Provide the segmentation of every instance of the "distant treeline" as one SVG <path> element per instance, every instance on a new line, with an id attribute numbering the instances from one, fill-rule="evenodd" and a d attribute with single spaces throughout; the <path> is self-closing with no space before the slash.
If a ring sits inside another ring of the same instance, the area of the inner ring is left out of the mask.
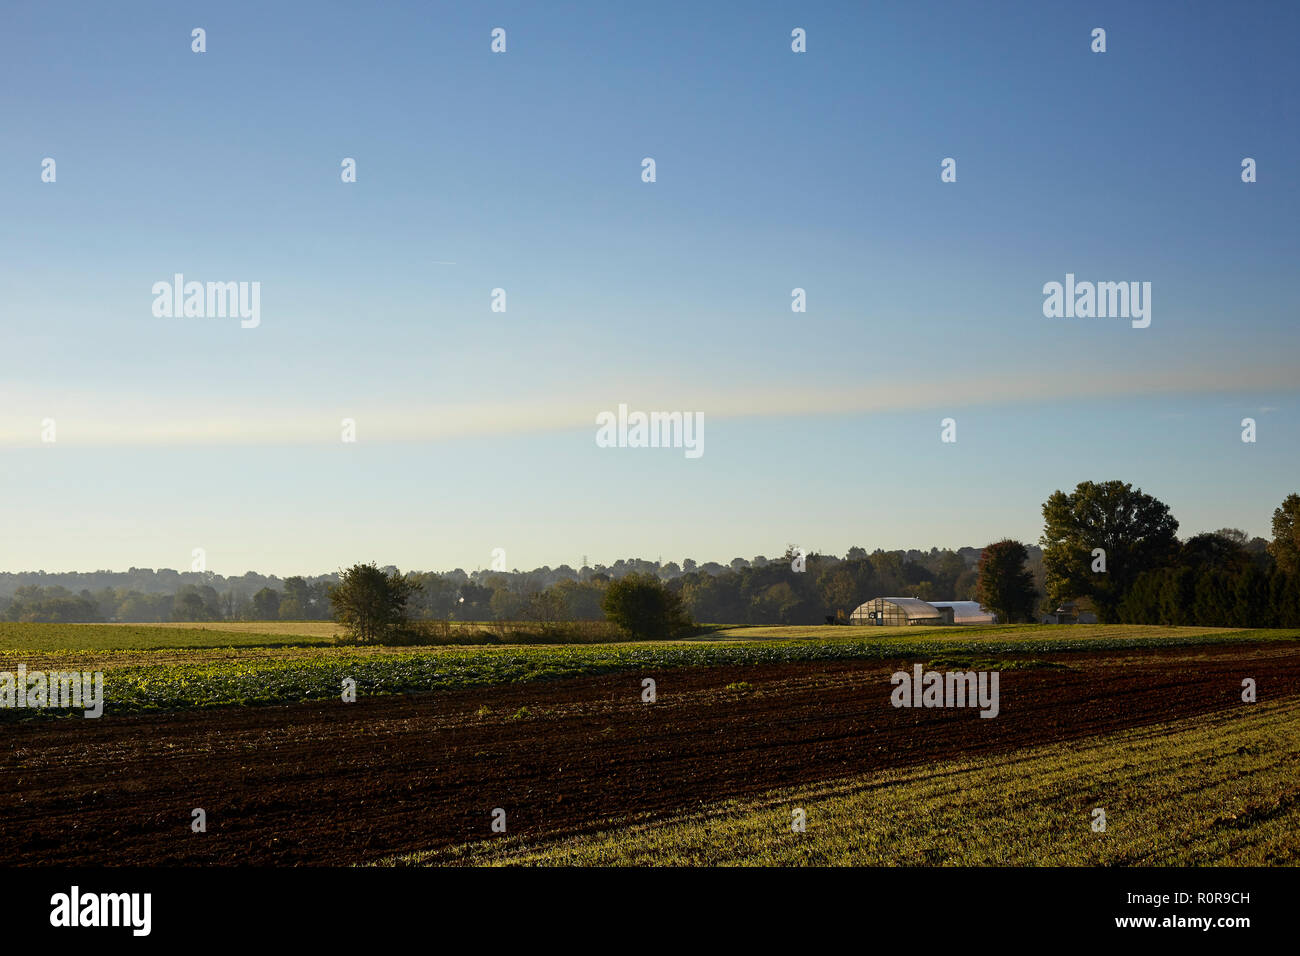
<path id="1" fill-rule="evenodd" d="M 826 615 L 846 615 L 865 599 L 882 595 L 905 595 L 931 600 L 962 600 L 974 597 L 980 549 L 885 551 L 853 547 L 842 557 L 814 554 L 801 557 L 792 547 L 780 558 L 737 558 L 726 564 L 687 559 L 680 564 L 626 558 L 608 566 L 540 568 L 531 571 L 409 572 L 404 577 L 421 586 L 410 599 L 409 612 L 414 620 L 505 621 L 603 620 L 602 601 L 607 583 L 630 574 L 653 574 L 682 598 L 684 608 L 695 621 L 747 624 L 820 624 Z M 330 619 L 329 588 L 338 582 L 338 574 L 281 578 L 253 573 L 228 578 L 209 573 L 131 568 L 128 572 L 50 573 L 0 573 L 0 618 L 16 621 L 163 623 L 167 622 Z M 1041 586 L 1043 578 L 1041 551 L 1030 547 L 1028 566 Z"/>
<path id="2" fill-rule="evenodd" d="M 1239 529 L 1225 528 L 1179 540 L 1178 523 L 1165 503 L 1121 481 L 1081 482 L 1072 493 L 1054 492 L 1044 504 L 1043 563 L 1047 571 L 1047 602 L 1081 599 L 1093 607 L 1102 623 L 1259 627 L 1300 627 L 1300 495 L 1290 493 L 1272 513 L 1272 539 L 1252 538 Z"/>
<path id="3" fill-rule="evenodd" d="M 1119 606 L 1119 618 L 1123 623 L 1245 627 L 1300 627 L 1300 574 L 1286 571 L 1268 562 L 1259 563 L 1248 560 L 1235 560 L 1226 566 L 1200 562 L 1192 554 L 1176 566 L 1143 572 Z"/>
<path id="4" fill-rule="evenodd" d="M 531 622 L 596 621 L 607 618 L 604 600 L 612 583 L 634 574 L 671 603 L 674 615 L 702 624 L 816 624 L 829 617 L 844 620 L 860 603 L 875 597 L 902 596 L 930 600 L 980 600 L 1004 621 L 1038 620 L 1066 602 L 1094 612 L 1103 623 L 1300 628 L 1300 494 L 1291 494 L 1273 511 L 1271 541 L 1229 527 L 1179 540 L 1178 523 L 1165 503 L 1121 481 L 1082 482 L 1070 493 L 1055 491 L 1044 503 L 1041 548 L 1010 540 L 991 543 L 987 549 L 884 551 L 852 547 L 843 557 L 803 553 L 791 545 L 780 558 L 736 558 L 728 564 L 621 560 L 610 566 L 541 568 L 532 571 L 400 572 L 392 566 L 381 569 L 403 593 L 403 618 L 415 621 Z M 125 621 L 136 622 L 329 619 L 334 613 L 330 593 L 339 575 L 278 578 L 249 573 L 239 577 L 134 568 L 126 572 L 0 574 L 0 617 L 12 621 Z"/>

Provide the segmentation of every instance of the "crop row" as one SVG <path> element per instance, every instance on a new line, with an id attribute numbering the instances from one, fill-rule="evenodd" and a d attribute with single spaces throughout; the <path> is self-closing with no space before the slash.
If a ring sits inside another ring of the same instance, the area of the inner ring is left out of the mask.
<path id="1" fill-rule="evenodd" d="M 341 698 L 344 679 L 355 680 L 357 696 L 404 693 L 633 671 L 648 672 L 681 667 L 765 665 L 795 662 L 928 658 L 978 649 L 981 657 L 1160 647 L 1222 643 L 1226 640 L 1296 640 L 1300 631 L 1267 631 L 1118 639 L 1063 638 L 982 640 L 869 639 L 829 642 L 797 641 L 491 648 L 454 648 L 408 653 L 364 654 L 353 651 L 304 649 L 302 656 L 213 660 L 190 663 L 140 664 L 105 670 L 106 710 L 112 714 L 197 707 L 280 703 Z"/>

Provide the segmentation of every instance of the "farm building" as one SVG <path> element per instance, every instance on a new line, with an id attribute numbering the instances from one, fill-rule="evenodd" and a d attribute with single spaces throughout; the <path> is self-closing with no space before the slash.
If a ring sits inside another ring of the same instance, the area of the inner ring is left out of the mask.
<path id="1" fill-rule="evenodd" d="M 867 601 L 856 608 L 849 617 L 851 624 L 886 626 L 915 625 L 941 625 L 954 623 L 952 613 L 915 598 L 895 597 L 884 597 Z"/>
<path id="2" fill-rule="evenodd" d="M 1054 613 L 1048 614 L 1043 617 L 1042 624 L 1093 624 L 1097 623 L 1097 615 L 1090 610 L 1081 607 L 1074 602 L 1066 602 L 1057 608 Z"/>
<path id="3" fill-rule="evenodd" d="M 916 598 L 894 597 L 884 597 L 867 601 L 855 609 L 850 616 L 849 623 L 856 625 L 894 626 L 917 625 L 988 624 L 996 623 L 996 616 L 981 609 L 978 602 L 966 601 L 925 602 Z"/>
<path id="4" fill-rule="evenodd" d="M 977 601 L 937 601 L 939 602 L 928 602 L 937 608 L 949 608 L 953 610 L 955 624 L 997 624 L 997 615 L 985 610 Z"/>

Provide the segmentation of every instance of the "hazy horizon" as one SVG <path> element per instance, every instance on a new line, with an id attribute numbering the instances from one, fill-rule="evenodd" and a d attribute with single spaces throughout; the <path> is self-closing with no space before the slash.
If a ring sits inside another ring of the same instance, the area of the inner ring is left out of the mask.
<path id="1" fill-rule="evenodd" d="M 45 574 L 50 576 L 69 574 L 126 574 L 133 569 L 156 572 L 170 570 L 179 574 L 210 573 L 230 580 L 249 574 L 282 579 L 297 576 L 312 578 L 336 574 L 356 563 L 373 563 L 381 567 L 394 566 L 404 573 L 424 573 L 445 574 L 460 570 L 470 574 L 497 571 L 490 566 L 492 555 L 488 555 L 488 560 L 475 565 L 404 565 L 374 557 L 359 557 L 331 570 L 297 570 L 286 572 L 253 567 L 235 571 L 227 571 L 209 566 L 200 572 L 190 571 L 187 566 L 133 564 L 119 568 L 0 568 L 0 574 Z M 553 570 L 566 566 L 574 570 L 608 568 L 619 562 L 642 561 L 681 565 L 685 559 L 694 560 L 699 567 L 711 564 L 726 566 L 738 558 L 751 563 L 755 557 L 763 557 L 774 563 L 782 560 L 786 548 L 791 542 L 778 548 L 721 558 L 686 555 L 650 555 L 630 553 L 611 558 L 587 555 L 587 564 L 582 564 L 582 554 L 574 560 L 560 560 L 520 566 L 510 562 L 503 573 L 527 573 L 547 568 Z M 981 550 L 995 541 L 991 539 L 982 543 L 906 546 L 867 545 L 859 542 L 838 549 L 801 546 L 807 555 L 820 555 L 843 560 L 850 548 L 861 547 L 870 555 L 878 551 L 887 553 L 916 552 L 923 554 L 949 551 L 956 553 L 966 549 Z M 1187 529 L 1179 526 L 1178 538 L 1185 540 L 1197 534 L 1215 532 L 1237 526 L 1221 525 L 1214 528 Z M 1042 549 L 1036 536 L 1019 540 L 1032 550 Z M 1237 527 L 1251 539 L 1270 540 L 1267 533 L 1254 534 L 1248 529 Z"/>

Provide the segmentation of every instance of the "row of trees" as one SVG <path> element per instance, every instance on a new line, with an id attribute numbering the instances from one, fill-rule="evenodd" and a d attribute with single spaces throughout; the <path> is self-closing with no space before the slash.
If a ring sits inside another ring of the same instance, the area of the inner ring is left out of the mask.
<path id="1" fill-rule="evenodd" d="M 1300 495 L 1290 494 L 1273 513 L 1271 541 L 1250 538 L 1241 530 L 1225 528 L 1179 541 L 1177 521 L 1166 504 L 1121 481 L 1081 482 L 1072 493 L 1057 491 L 1043 504 L 1042 564 L 1045 572 L 1044 611 L 1064 602 L 1080 600 L 1094 608 L 1101 622 L 1261 627 L 1300 626 Z M 1026 566 L 1027 551 L 1023 544 L 1008 539 L 986 547 L 981 558 L 977 594 L 981 603 L 1007 621 L 1032 620 L 1039 593 Z"/>
<path id="2" fill-rule="evenodd" d="M 847 617 L 862 601 L 874 596 L 900 594 L 934 600 L 973 599 L 977 582 L 978 549 L 885 552 L 852 547 L 843 558 L 815 553 L 803 555 L 791 545 L 779 559 L 758 558 L 707 571 L 706 566 L 676 575 L 653 570 L 628 572 L 619 577 L 597 572 L 581 580 L 563 580 L 544 588 L 526 577 L 488 574 L 476 582 L 459 584 L 433 573 L 410 575 L 422 588 L 411 600 L 411 614 L 415 619 L 543 621 L 564 620 L 598 620 L 606 617 L 603 602 L 612 583 L 629 577 L 658 580 L 680 603 L 684 614 L 696 621 L 742 624 L 821 624 L 826 616 Z M 1041 553 L 1035 548 L 1025 552 L 1031 574 L 1042 575 Z"/>
<path id="3" fill-rule="evenodd" d="M 961 600 L 974 598 L 979 550 L 916 552 L 867 552 L 861 548 L 851 548 L 844 558 L 818 554 L 807 555 L 802 562 L 802 573 L 791 571 L 797 556 L 791 548 L 780 561 L 714 575 L 694 571 L 671 581 L 667 585 L 679 594 L 688 613 L 697 621 L 743 624 L 820 624 L 826 616 L 846 617 L 862 602 L 874 596 L 891 595 L 912 596 L 927 600 Z"/>
<path id="4" fill-rule="evenodd" d="M 328 580 L 310 582 L 300 577 L 291 577 L 283 581 L 283 590 L 264 586 L 250 594 L 232 588 L 221 594 L 211 585 L 188 583 L 180 585 L 175 593 L 143 593 L 139 591 L 107 588 L 96 591 L 85 589 L 75 593 L 60 585 L 24 585 L 17 588 L 10 599 L 0 599 L 0 619 L 35 622 L 92 622 L 115 621 L 146 623 L 237 620 L 326 620 L 331 615 L 328 591 L 331 584 Z"/>
<path id="5" fill-rule="evenodd" d="M 364 643 L 376 643 L 392 639 L 410 626 L 409 605 L 424 588 L 415 576 L 381 569 L 372 563 L 355 565 L 341 574 L 339 584 L 330 588 L 329 595 L 334 615 L 355 640 Z M 601 602 L 603 615 L 629 636 L 642 639 L 666 638 L 682 632 L 691 626 L 691 620 L 682 607 L 680 598 L 655 575 L 632 573 L 607 584 Z"/>
<path id="6" fill-rule="evenodd" d="M 75 597 L 89 592 L 101 614 L 110 620 L 127 597 L 149 601 L 165 595 L 175 597 L 188 587 L 210 588 L 218 595 L 225 614 L 233 602 L 251 602 L 252 596 L 264 590 L 277 591 L 288 600 L 298 583 L 317 589 L 317 609 L 323 617 L 329 614 L 326 588 L 339 582 L 337 573 L 286 579 L 250 571 L 242 575 L 223 576 L 209 571 L 183 571 L 132 567 L 126 571 L 60 572 L 0 572 L 0 608 L 22 589 L 39 588 L 44 593 Z M 470 583 L 498 590 L 504 587 L 512 593 L 532 593 L 566 582 L 614 581 L 629 574 L 651 575 L 666 581 L 692 573 L 715 575 L 784 563 L 785 558 L 759 555 L 751 558 L 736 557 L 729 562 L 653 561 L 637 558 L 621 559 L 609 565 L 541 567 L 529 571 L 482 569 L 467 572 L 460 568 L 436 573 L 453 592 Z M 943 577 L 939 562 L 945 559 L 951 564 L 953 555 L 960 557 L 966 568 L 973 567 L 979 549 L 962 547 L 955 552 L 932 549 L 889 552 L 900 562 L 921 565 L 929 571 L 923 578 L 945 593 L 954 582 Z M 846 560 L 866 558 L 869 554 L 859 546 L 849 549 Z M 438 601 L 437 590 L 430 591 L 430 601 Z"/>
<path id="7" fill-rule="evenodd" d="M 1272 541 L 1251 540 L 1235 528 L 1200 534 L 1181 542 L 1177 537 L 1178 524 L 1167 505 L 1123 482 L 1081 483 L 1070 496 L 1056 491 L 1044 505 L 1044 558 L 1050 600 L 1085 597 L 1093 603 L 1102 622 L 1265 626 L 1295 622 L 1293 608 L 1300 576 L 1300 495 L 1290 494 L 1272 514 Z"/>
<path id="8" fill-rule="evenodd" d="M 324 619 L 342 613 L 335 593 L 358 568 L 369 568 L 372 593 L 380 576 L 399 592 L 402 620 L 519 621 L 612 620 L 609 602 L 661 602 L 671 631 L 688 621 L 746 624 L 814 624 L 829 616 L 844 619 L 860 602 L 875 596 L 915 596 L 925 600 L 977 600 L 1007 621 L 1030 620 L 1070 599 L 1091 605 L 1103 622 L 1224 624 L 1242 626 L 1300 626 L 1295 609 L 1300 581 L 1300 495 L 1291 494 L 1274 513 L 1271 542 L 1229 528 L 1179 541 L 1178 524 L 1165 504 L 1121 481 L 1080 483 L 1072 493 L 1054 492 L 1043 505 L 1044 529 L 1039 548 L 1007 539 L 979 549 L 884 552 L 852 547 L 844 557 L 802 553 L 791 546 L 781 558 L 736 559 L 728 566 L 619 561 L 607 571 L 540 568 L 532 572 L 399 572 L 397 568 L 359 565 L 341 575 L 290 578 L 247 594 L 234 585 L 222 593 L 200 576 L 167 595 L 109 588 L 76 592 L 57 584 L 23 584 L 0 604 L 0 617 L 23 621 L 180 621 Z"/>
<path id="9" fill-rule="evenodd" d="M 1266 571 L 1252 564 L 1239 569 L 1225 570 L 1183 564 L 1141 574 L 1118 608 L 1119 619 L 1127 623 L 1241 627 L 1246 628 L 1275 627 L 1300 627 L 1300 576 L 1286 573 L 1276 566 Z"/>
<path id="10" fill-rule="evenodd" d="M 448 620 L 468 603 L 471 614 L 487 609 L 546 622 L 599 613 L 632 637 L 669 637 L 691 626 L 692 619 L 736 623 L 813 623 L 830 614 L 840 617 L 871 595 L 934 587 L 933 577 L 955 590 L 972 584 L 976 600 L 1007 622 L 1035 620 L 1041 593 L 1048 608 L 1071 598 L 1089 601 L 1102 620 L 1149 624 L 1189 624 L 1251 627 L 1300 626 L 1300 495 L 1291 494 L 1273 514 L 1273 541 L 1252 540 L 1235 528 L 1177 539 L 1178 524 L 1165 504 L 1124 482 L 1080 483 L 1072 493 L 1054 492 L 1043 505 L 1042 591 L 1032 568 L 1030 547 L 1011 539 L 994 542 L 980 552 L 974 574 L 962 554 L 934 551 L 930 564 L 909 561 L 897 555 L 853 549 L 843 558 L 801 554 L 791 547 L 779 562 L 759 562 L 716 574 L 694 571 L 666 580 L 649 572 L 631 572 L 614 581 L 602 574 L 589 581 L 562 581 L 524 596 L 468 582 L 456 587 L 439 575 L 407 574 L 370 565 L 353 566 L 328 593 L 336 616 L 360 641 L 378 641 L 404 626 L 410 616 L 422 613 Z"/>
<path id="11" fill-rule="evenodd" d="M 975 596 L 977 549 L 873 552 L 854 546 L 843 558 L 813 553 L 799 560 L 802 573 L 792 570 L 799 556 L 791 546 L 781 558 L 736 559 L 728 565 L 684 561 L 681 566 L 636 560 L 617 562 L 606 571 L 541 568 L 530 572 L 408 572 L 404 576 L 412 586 L 406 612 L 414 620 L 515 621 L 604 620 L 603 602 L 610 583 L 631 576 L 658 579 L 676 595 L 688 615 L 699 621 L 738 623 L 819 623 L 825 615 L 846 615 L 864 599 L 881 594 L 902 594 L 929 599 L 968 599 Z M 48 583 L 20 585 L 8 600 L 0 596 L 0 618 L 29 621 L 116 621 L 323 620 L 331 617 L 329 589 L 340 581 L 337 574 L 311 578 L 293 577 L 246 592 L 242 578 L 221 579 L 187 575 L 173 593 L 147 593 L 128 588 L 72 589 L 55 582 L 80 576 L 40 576 Z M 1031 569 L 1041 578 L 1041 555 L 1033 548 L 1028 555 Z M 223 580 L 237 582 L 222 591 L 216 586 Z M 132 580 L 138 580 L 143 572 L 132 568 Z M 381 568 L 385 574 L 397 573 L 395 566 Z"/>

